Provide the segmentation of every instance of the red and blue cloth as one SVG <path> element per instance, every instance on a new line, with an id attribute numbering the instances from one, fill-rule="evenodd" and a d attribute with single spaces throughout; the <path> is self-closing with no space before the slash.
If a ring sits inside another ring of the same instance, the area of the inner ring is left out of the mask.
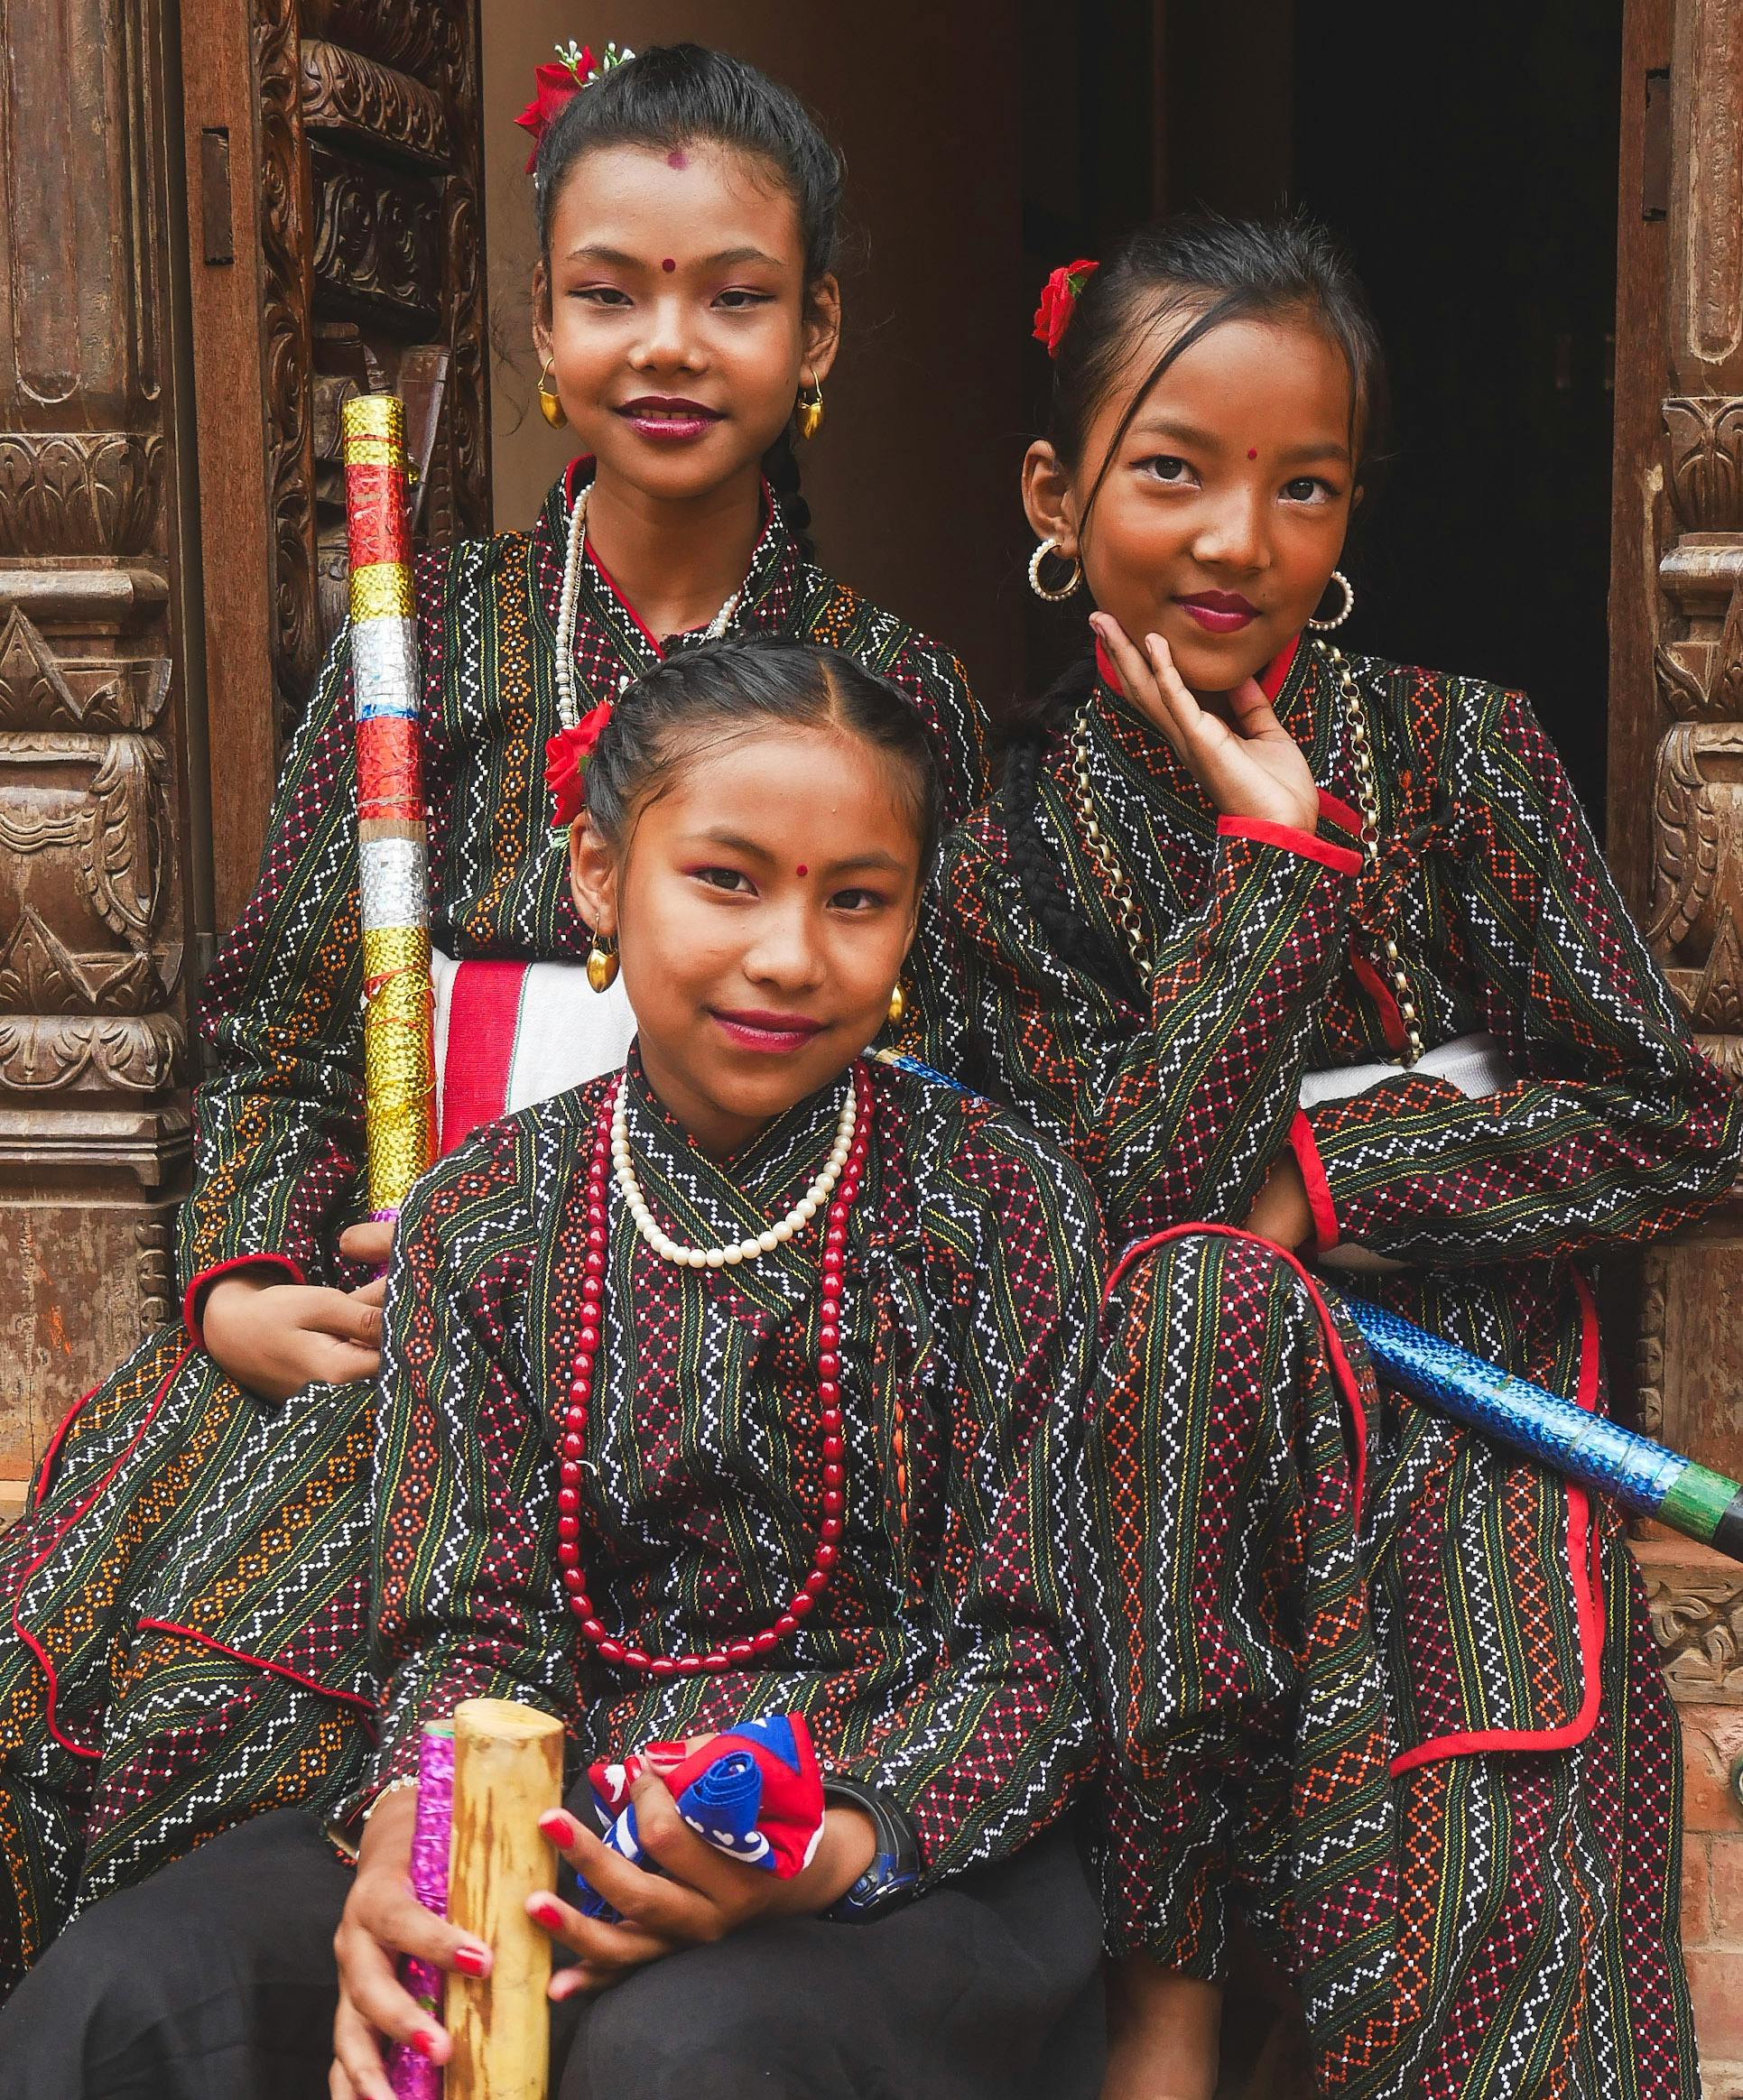
<path id="1" fill-rule="evenodd" d="M 620 1762 L 596 1762 L 588 1773 L 606 1827 L 604 1844 L 634 1864 L 643 1860 L 631 1792 L 643 1772 L 652 1770 L 665 1782 L 686 1825 L 714 1848 L 743 1864 L 790 1879 L 809 1864 L 821 1836 L 825 1809 L 822 1781 L 808 1725 L 802 1714 L 767 1715 L 712 1736 L 694 1753 L 679 1744 L 656 1743 Z M 611 1920 L 617 1915 L 608 1903 L 581 1882 L 576 1905 L 586 1915 Z"/>

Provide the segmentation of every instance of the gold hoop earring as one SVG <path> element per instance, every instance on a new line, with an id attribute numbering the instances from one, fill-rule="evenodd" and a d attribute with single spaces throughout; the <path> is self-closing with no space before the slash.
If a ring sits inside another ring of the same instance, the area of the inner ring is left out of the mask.
<path id="1" fill-rule="evenodd" d="M 1042 583 L 1041 566 L 1044 559 L 1058 552 L 1056 540 L 1048 537 L 1038 543 L 1028 562 L 1028 578 L 1031 588 L 1039 598 L 1049 603 L 1063 602 L 1074 595 L 1082 582 L 1082 570 L 1079 561 L 1071 557 L 1070 578 L 1062 587 L 1050 587 Z"/>
<path id="2" fill-rule="evenodd" d="M 888 1025 L 893 1029 L 899 1029 L 907 1014 L 910 997 L 899 978 L 892 990 L 888 1004 L 886 1016 Z"/>
<path id="3" fill-rule="evenodd" d="M 550 384 L 552 359 L 548 356 L 544 359 L 537 390 L 540 410 L 546 422 L 553 429 L 560 429 L 566 425 L 568 419 L 560 397 Z"/>
<path id="4" fill-rule="evenodd" d="M 822 426 L 824 412 L 821 385 L 813 369 L 809 397 L 802 391 L 796 409 L 797 429 L 802 439 L 808 440 L 814 439 Z"/>
<path id="5" fill-rule="evenodd" d="M 1311 629 L 1321 632 L 1330 631 L 1341 625 L 1350 615 L 1355 606 L 1355 592 L 1347 577 L 1340 570 L 1334 569 L 1328 581 L 1340 586 L 1343 595 L 1342 608 L 1334 615 L 1329 618 L 1311 617 L 1306 624 Z"/>
<path id="6" fill-rule="evenodd" d="M 594 994 L 604 994 L 617 979 L 619 970 L 619 959 L 615 940 L 596 933 L 586 963 L 587 979 Z"/>

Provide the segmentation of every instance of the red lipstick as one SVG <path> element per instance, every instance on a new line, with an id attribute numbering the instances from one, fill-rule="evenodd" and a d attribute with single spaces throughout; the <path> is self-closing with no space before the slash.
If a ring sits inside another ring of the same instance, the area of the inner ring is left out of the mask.
<path id="1" fill-rule="evenodd" d="M 670 442 L 691 440 L 702 435 L 722 419 L 719 412 L 684 397 L 641 396 L 621 405 L 616 412 L 645 438 Z"/>
<path id="2" fill-rule="evenodd" d="M 740 1048 L 769 1054 L 788 1054 L 804 1046 L 823 1030 L 824 1023 L 804 1016 L 758 1010 L 709 1010 L 712 1018 L 732 1043 Z"/>
<path id="3" fill-rule="evenodd" d="M 1208 591 L 1177 597 L 1173 601 L 1210 634 L 1226 634 L 1238 632 L 1258 616 L 1257 609 L 1239 593 Z"/>

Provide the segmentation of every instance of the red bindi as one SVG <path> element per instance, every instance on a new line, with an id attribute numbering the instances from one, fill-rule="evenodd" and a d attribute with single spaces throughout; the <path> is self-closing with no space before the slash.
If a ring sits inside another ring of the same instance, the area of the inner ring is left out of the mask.
<path id="1" fill-rule="evenodd" d="M 1251 460 L 1256 460 L 1258 456 L 1256 449 L 1249 448 L 1247 457 Z"/>
<path id="2" fill-rule="evenodd" d="M 796 867 L 796 876 L 802 878 L 808 874 L 808 865 L 802 864 Z"/>
<path id="3" fill-rule="evenodd" d="M 673 148 L 666 157 L 667 165 L 672 169 L 681 171 L 686 168 L 688 164 L 687 155 L 682 149 Z"/>
<path id="4" fill-rule="evenodd" d="M 676 267 L 675 260 L 672 258 L 665 258 L 662 264 L 663 271 L 669 273 L 674 272 Z"/>

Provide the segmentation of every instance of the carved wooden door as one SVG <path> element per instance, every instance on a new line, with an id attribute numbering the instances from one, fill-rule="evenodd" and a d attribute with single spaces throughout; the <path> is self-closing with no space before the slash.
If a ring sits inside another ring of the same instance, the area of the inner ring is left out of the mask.
<path id="1" fill-rule="evenodd" d="M 344 608 L 346 578 L 338 412 L 347 394 L 387 384 L 409 398 L 422 529 L 439 538 L 489 530 L 477 0 L 205 0 L 192 10 L 200 31 L 184 39 L 187 173 L 196 246 L 190 271 L 203 532 L 209 740 L 225 763 L 213 775 L 212 859 L 217 924 L 227 925 L 249 893 L 276 761 Z"/>
<path id="2" fill-rule="evenodd" d="M 1708 1055 L 1733 1078 L 1743 1080 L 1743 0 L 1629 0 L 1626 20 L 1620 192 L 1611 628 L 1609 853 Z M 1733 2091 L 1743 2071 L 1743 1568 L 1662 1533 L 1638 1541 L 1656 1633 L 1682 1717 L 1687 1764 L 1684 1929 L 1708 2092 Z M 1615 1365 L 1623 1406 L 1632 1397 L 1641 1426 L 1727 1475 L 1743 1475 L 1743 1206 L 1737 1198 L 1695 1233 L 1650 1251 L 1640 1264 L 1634 1328 Z"/>
<path id="3" fill-rule="evenodd" d="M 351 389 L 392 384 L 412 402 L 423 530 L 443 536 L 489 529 L 479 163 L 477 0 L 0 0 L 0 1522 L 66 1408 L 172 1310 L 172 1226 L 189 1159 L 190 1005 L 200 967 L 250 888 L 279 756 L 346 597 L 336 424 Z"/>

